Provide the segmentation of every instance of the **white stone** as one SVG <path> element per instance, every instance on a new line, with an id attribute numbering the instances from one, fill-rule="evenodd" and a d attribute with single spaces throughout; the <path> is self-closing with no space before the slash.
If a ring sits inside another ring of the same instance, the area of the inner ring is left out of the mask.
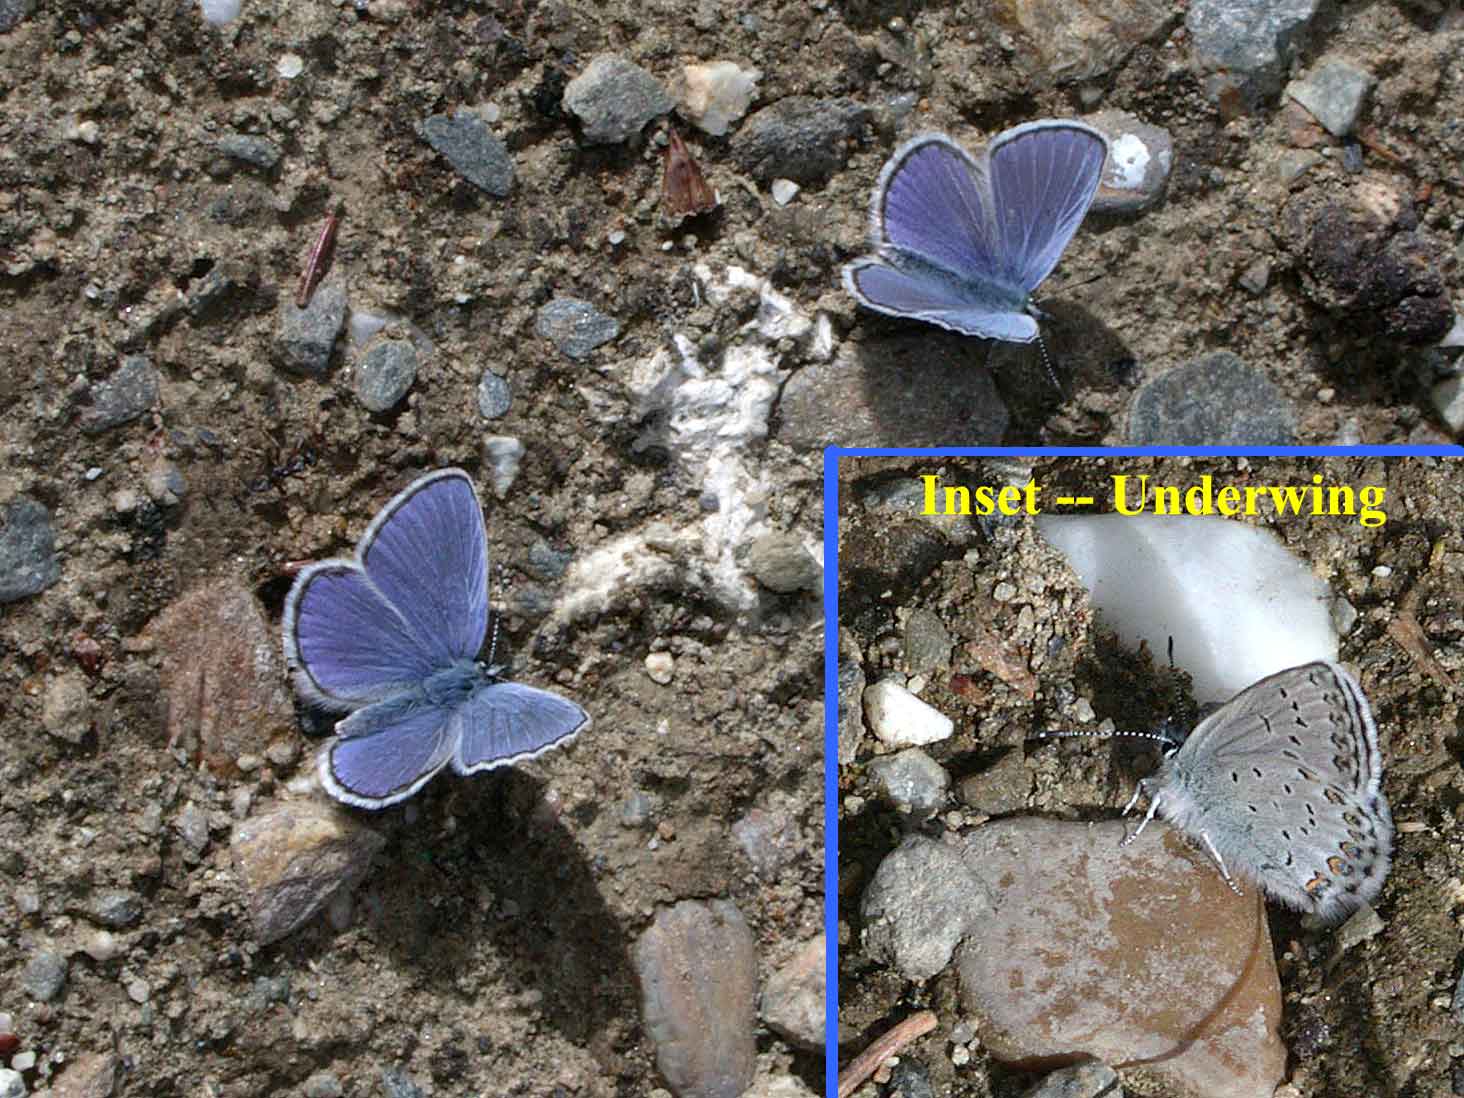
<path id="1" fill-rule="evenodd" d="M 1191 675 L 1196 699 L 1201 703 L 1225 701 L 1264 676 L 1311 661 L 1337 659 L 1338 642 L 1329 611 L 1332 592 L 1269 531 L 1221 517 L 1102 515 L 1046 515 L 1037 517 L 1038 528 L 1066 557 L 1086 587 L 1102 622 L 1135 650 L 1142 640 L 1162 660 L 1172 637 L 1175 663 Z"/>
<path id="2" fill-rule="evenodd" d="M 886 679 L 867 687 L 863 694 L 863 704 L 866 720 L 873 734 L 890 747 L 910 747 L 938 742 L 949 737 L 954 731 L 953 721 L 932 706 L 918 698 L 897 681 Z"/>
<path id="3" fill-rule="evenodd" d="M 1446 379 L 1433 386 L 1431 393 L 1431 399 L 1437 411 L 1448 426 L 1456 435 L 1464 432 L 1464 374 Z"/>
<path id="4" fill-rule="evenodd" d="M 283 79 L 291 80 L 297 77 L 303 72 L 304 64 L 303 59 L 296 53 L 285 53 L 278 59 L 276 67 L 277 74 Z"/>
<path id="5" fill-rule="evenodd" d="M 1450 330 L 1437 346 L 1448 348 L 1464 346 L 1464 315 L 1456 314 L 1454 322 Z"/>
<path id="6" fill-rule="evenodd" d="M 666 685 L 672 681 L 674 674 L 674 660 L 669 652 L 652 652 L 647 655 L 644 662 L 647 674 L 655 683 Z"/>
<path id="7" fill-rule="evenodd" d="M 200 0 L 200 5 L 204 19 L 214 26 L 223 26 L 237 19 L 242 7 L 242 0 Z"/>
<path id="8" fill-rule="evenodd" d="M 773 181 L 770 188 L 773 199 L 780 206 L 786 206 L 800 191 L 799 185 L 791 180 L 779 178 Z"/>
<path id="9" fill-rule="evenodd" d="M 483 440 L 482 449 L 484 462 L 490 472 L 491 487 L 496 497 L 501 499 L 505 498 L 516 478 L 525 452 L 524 444 L 518 439 L 510 436 L 489 436 Z"/>
<path id="10" fill-rule="evenodd" d="M 756 92 L 756 85 L 761 74 L 756 70 L 744 70 L 731 61 L 717 61 L 706 64 L 692 64 L 684 66 L 685 88 L 682 98 L 683 113 L 696 127 L 716 137 L 725 134 L 731 125 L 745 114 Z"/>

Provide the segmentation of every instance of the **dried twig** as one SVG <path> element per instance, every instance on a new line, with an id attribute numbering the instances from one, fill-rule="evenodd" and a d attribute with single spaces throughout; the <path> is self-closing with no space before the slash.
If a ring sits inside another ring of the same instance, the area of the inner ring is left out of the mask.
<path id="1" fill-rule="evenodd" d="M 885 1062 L 900 1052 L 904 1047 L 937 1027 L 937 1017 L 934 1012 L 926 1010 L 916 1013 L 899 1023 L 879 1038 L 840 1072 L 838 1082 L 838 1098 L 845 1098 L 855 1090 Z"/>
<path id="2" fill-rule="evenodd" d="M 328 215 L 309 254 L 297 291 L 296 306 L 302 310 L 307 306 L 328 261 L 334 244 L 339 218 L 336 210 L 332 210 Z"/>

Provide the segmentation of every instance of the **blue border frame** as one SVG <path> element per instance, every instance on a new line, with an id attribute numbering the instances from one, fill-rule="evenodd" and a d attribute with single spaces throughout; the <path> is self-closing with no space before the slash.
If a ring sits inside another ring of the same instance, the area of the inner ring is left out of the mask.
<path id="1" fill-rule="evenodd" d="M 1085 447 L 861 448 L 826 447 L 823 458 L 824 732 L 824 918 L 826 939 L 825 1048 L 825 1095 L 832 1098 L 837 1094 L 838 1060 L 838 843 L 837 820 L 838 782 L 838 679 L 838 461 L 848 457 L 1063 457 L 1212 456 L 1235 457 L 1464 457 L 1464 446 L 1329 446 L 1239 447 L 1217 446 Z"/>

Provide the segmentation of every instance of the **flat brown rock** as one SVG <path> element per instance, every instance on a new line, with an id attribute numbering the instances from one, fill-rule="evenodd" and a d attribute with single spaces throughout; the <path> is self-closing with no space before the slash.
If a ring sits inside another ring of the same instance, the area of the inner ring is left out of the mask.
<path id="1" fill-rule="evenodd" d="M 1119 846 L 1126 830 L 1122 821 L 1088 824 L 1026 818 L 987 824 L 964 837 L 963 860 L 994 892 L 995 913 L 974 922 L 957 955 L 962 1001 L 977 1018 L 982 1042 L 998 1059 L 1032 1070 L 1092 1057 L 1122 1069 L 1142 1067 L 1176 1091 L 1197 1098 L 1269 1098 L 1284 1074 L 1286 1052 L 1278 1034 L 1282 1000 L 1269 931 L 1258 893 L 1249 889 L 1243 898 L 1230 891 L 1206 856 L 1158 820 L 1130 847 Z"/>

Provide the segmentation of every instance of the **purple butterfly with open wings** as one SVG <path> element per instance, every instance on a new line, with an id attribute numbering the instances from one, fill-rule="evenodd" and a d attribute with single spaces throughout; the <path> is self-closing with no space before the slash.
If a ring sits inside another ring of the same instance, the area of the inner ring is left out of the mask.
<path id="1" fill-rule="evenodd" d="M 1106 137 L 1084 124 L 1062 120 L 1042 120 L 999 133 L 981 159 L 974 158 L 943 134 L 925 134 L 902 144 L 885 165 L 870 201 L 871 240 L 876 254 L 847 264 L 842 274 L 847 290 L 866 307 L 890 315 L 919 319 L 962 334 L 1011 342 L 1031 342 L 1039 335 L 1031 295 L 1052 271 L 1085 215 L 1096 192 L 1108 150 Z"/>
<path id="2" fill-rule="evenodd" d="M 320 561 L 300 571 L 286 600 L 283 624 L 284 651 L 298 692 L 308 701 L 331 710 L 348 712 L 319 756 L 318 771 L 325 789 L 345 803 L 376 810 L 408 798 L 446 766 L 463 775 L 524 761 L 569 741 L 590 724 L 589 715 L 577 704 L 550 692 L 502 680 L 499 667 L 474 662 L 488 627 L 488 554 L 483 515 L 474 486 L 463 470 L 445 469 L 423 475 L 396 495 L 373 519 L 357 545 L 354 558 Z"/>

